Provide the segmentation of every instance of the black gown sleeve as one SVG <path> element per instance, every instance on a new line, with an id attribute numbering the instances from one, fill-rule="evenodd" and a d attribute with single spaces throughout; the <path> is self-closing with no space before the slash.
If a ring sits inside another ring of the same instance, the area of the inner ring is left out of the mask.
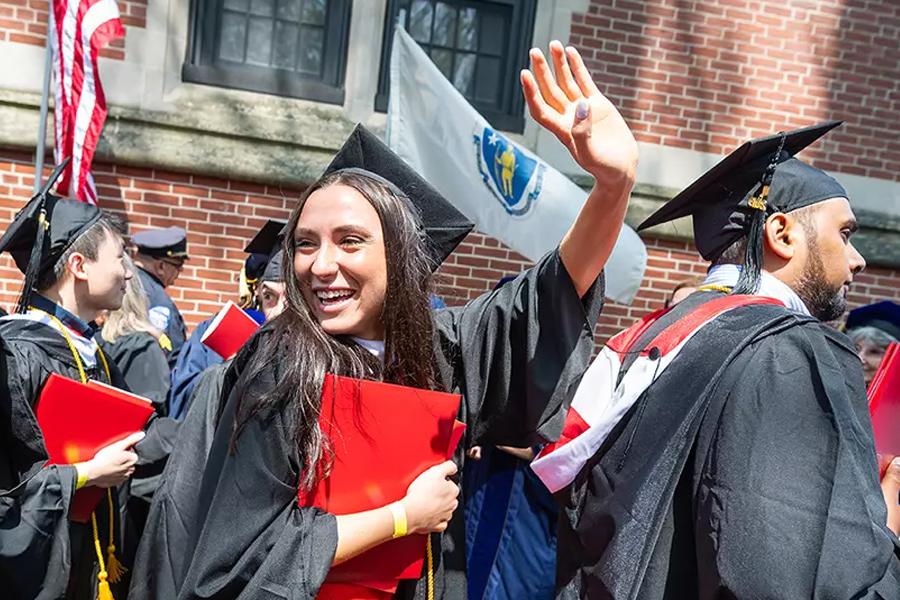
<path id="1" fill-rule="evenodd" d="M 211 367 L 202 373 L 192 395 L 190 406 L 180 425 L 174 446 L 153 498 L 143 535 L 135 557 L 128 597 L 132 600 L 171 600 L 177 597 L 183 583 L 190 558 L 188 550 L 195 528 L 203 525 L 197 523 L 197 506 L 202 476 L 218 419 L 221 392 L 227 363 Z"/>
<path id="2" fill-rule="evenodd" d="M 603 305 L 603 274 L 583 297 L 579 297 L 557 249 L 544 257 L 534 266 L 499 288 L 472 301 L 463 307 L 439 310 L 435 318 L 440 336 L 439 369 L 444 373 L 452 373 L 453 387 L 463 394 L 464 406 L 461 412 L 468 426 L 468 444 L 495 444 L 524 447 L 540 444 L 558 438 L 561 431 L 566 406 L 589 363 L 593 349 L 593 329 Z"/>
<path id="3" fill-rule="evenodd" d="M 166 399 L 169 387 L 169 366 L 164 352 L 155 339 L 149 333 L 137 332 L 122 337 L 111 348 L 114 360 L 118 366 L 130 391 L 150 399 L 159 412 L 164 414 Z"/>
<path id="4" fill-rule="evenodd" d="M 2 446 L 0 474 L 0 580 L 3 584 L 3 594 L 18 598 L 57 598 L 63 596 L 68 583 L 71 559 L 68 514 L 76 483 L 76 469 L 69 465 L 46 466 L 47 455 L 42 436 L 31 406 L 41 381 L 46 378 L 47 367 L 28 343 L 19 343 L 15 349 L 4 343 L 0 359 L 0 412 L 2 416 Z"/>
<path id="5" fill-rule="evenodd" d="M 742 354 L 723 380 L 723 404 L 713 404 L 698 438 L 695 477 L 696 540 L 701 598 L 900 598 L 900 561 L 896 536 L 886 527 L 886 509 L 881 492 L 861 369 L 852 349 L 819 329 L 819 324 L 808 324 L 759 341 Z"/>
<path id="6" fill-rule="evenodd" d="M 201 488 L 198 521 L 203 524 L 179 598 L 183 600 L 199 598 L 218 599 L 314 598 L 329 570 L 337 547 L 337 526 L 335 517 L 316 508 L 299 507 L 297 501 L 297 485 L 299 478 L 299 461 L 286 424 L 280 415 L 253 419 L 244 426 L 232 452 L 229 447 L 234 421 L 234 402 L 237 394 L 233 391 L 224 412 L 210 451 Z"/>

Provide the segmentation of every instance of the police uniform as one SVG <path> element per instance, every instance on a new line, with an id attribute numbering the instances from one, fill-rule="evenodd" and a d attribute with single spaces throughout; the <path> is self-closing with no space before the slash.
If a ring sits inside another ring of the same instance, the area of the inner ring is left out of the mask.
<path id="1" fill-rule="evenodd" d="M 171 343 L 172 348 L 169 354 L 169 366 L 173 366 L 180 350 L 186 339 L 186 329 L 183 317 L 175 304 L 166 292 L 162 282 L 153 275 L 139 267 L 137 271 L 149 302 L 149 319 L 152 325 L 165 333 Z M 132 235 L 132 241 L 137 247 L 140 254 L 160 259 L 168 258 L 182 260 L 189 259 L 186 249 L 186 233 L 184 229 L 177 227 L 143 231 Z"/>

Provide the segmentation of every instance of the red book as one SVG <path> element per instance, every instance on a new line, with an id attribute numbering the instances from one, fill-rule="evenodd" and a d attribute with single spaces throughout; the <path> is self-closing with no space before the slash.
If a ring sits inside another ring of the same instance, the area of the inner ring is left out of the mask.
<path id="1" fill-rule="evenodd" d="M 97 381 L 90 381 L 86 384 L 51 373 L 42 390 L 37 404 L 36 415 L 48 453 L 51 464 L 72 464 L 89 460 L 102 448 L 143 429 L 154 410 L 150 400 Z M 70 510 L 70 520 L 87 523 L 91 514 L 105 493 L 104 489 L 91 486 L 76 491 Z"/>
<path id="2" fill-rule="evenodd" d="M 355 513 L 380 507 L 403 498 L 409 485 L 422 471 L 451 458 L 466 426 L 456 421 L 461 399 L 458 395 L 370 381 L 327 375 L 324 381 L 320 422 L 323 431 L 330 441 L 334 455 L 329 474 L 308 494 L 297 494 L 301 504 L 316 506 L 336 515 Z M 352 583 L 383 591 L 393 591 L 400 579 L 421 577 L 427 538 L 422 535 L 412 535 L 387 542 L 331 570 L 322 591 L 323 598 L 329 594 L 329 583 Z"/>
<path id="3" fill-rule="evenodd" d="M 900 456 L 900 344 L 892 343 L 888 348 L 882 361 L 868 389 L 868 395 L 869 405 L 877 451 L 882 454 L 886 454 Z"/>
<path id="4" fill-rule="evenodd" d="M 201 342 L 227 360 L 231 358 L 258 329 L 260 325 L 230 300 L 218 313 L 201 338 Z"/>

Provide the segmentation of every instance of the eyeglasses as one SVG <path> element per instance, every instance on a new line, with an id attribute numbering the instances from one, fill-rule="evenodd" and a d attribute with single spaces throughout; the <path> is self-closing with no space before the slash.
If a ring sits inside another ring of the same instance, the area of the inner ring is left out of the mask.
<path id="1" fill-rule="evenodd" d="M 162 262 L 172 266 L 176 268 L 180 273 L 184 268 L 184 261 L 179 261 L 164 259 L 158 259 Z"/>

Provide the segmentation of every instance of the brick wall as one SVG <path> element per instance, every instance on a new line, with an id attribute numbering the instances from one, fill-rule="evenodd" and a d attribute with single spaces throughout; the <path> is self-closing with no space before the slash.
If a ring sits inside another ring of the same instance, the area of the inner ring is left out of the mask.
<path id="1" fill-rule="evenodd" d="M 208 317 L 226 301 L 237 297 L 237 274 L 246 256 L 241 249 L 268 218 L 286 219 L 300 191 L 148 169 L 129 168 L 100 163 L 94 166 L 101 207 L 126 216 L 132 232 L 150 227 L 183 226 L 189 233 L 189 251 L 192 258 L 170 293 L 191 327 Z M 648 266 L 640 291 L 631 306 L 608 303 L 597 329 L 597 339 L 601 342 L 646 314 L 661 307 L 672 288 L 683 280 L 705 274 L 706 264 L 688 243 L 645 238 L 649 253 Z M 477 232 L 470 235 L 439 270 L 437 291 L 449 305 L 458 305 L 491 289 L 501 277 L 521 272 L 531 263 L 496 240 Z M 5 230 L 13 215 L 30 198 L 33 180 L 31 157 L 23 153 L 0 150 L 0 231 Z M 850 299 L 853 306 L 885 299 L 900 301 L 900 270 L 872 268 L 856 278 Z M 13 307 L 20 291 L 21 275 L 7 254 L 0 255 L 0 305 L 8 309 Z"/>
<path id="2" fill-rule="evenodd" d="M 830 119 L 844 119 L 846 123 L 804 155 L 824 169 L 900 182 L 900 8 L 898 0 L 592 0 L 587 14 L 574 14 L 570 42 L 583 52 L 597 84 L 620 108 L 640 141 L 718 154 L 752 137 Z"/>
<path id="3" fill-rule="evenodd" d="M 0 40 L 45 47 L 49 6 L 49 0 L 0 0 Z M 117 0 L 122 22 L 127 32 L 129 27 L 145 28 L 146 21 L 147 0 Z M 124 37 L 113 41 L 100 52 L 100 56 L 120 60 L 124 58 Z"/>

